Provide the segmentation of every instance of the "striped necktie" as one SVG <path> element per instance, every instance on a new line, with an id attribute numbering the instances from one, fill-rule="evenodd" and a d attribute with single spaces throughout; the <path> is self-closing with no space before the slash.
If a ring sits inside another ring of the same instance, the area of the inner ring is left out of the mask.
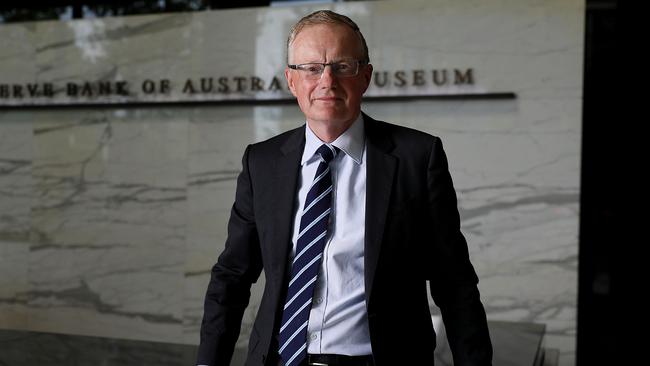
<path id="1" fill-rule="evenodd" d="M 297 366 L 306 356 L 307 352 L 306 335 L 314 288 L 320 266 L 323 251 L 326 241 L 332 197 L 332 183 L 329 163 L 336 155 L 339 150 L 334 146 L 323 144 L 316 152 L 320 155 L 321 160 L 311 186 L 307 194 L 301 219 L 295 254 L 292 265 L 291 278 L 284 307 L 279 339 L 279 353 L 286 366 Z"/>

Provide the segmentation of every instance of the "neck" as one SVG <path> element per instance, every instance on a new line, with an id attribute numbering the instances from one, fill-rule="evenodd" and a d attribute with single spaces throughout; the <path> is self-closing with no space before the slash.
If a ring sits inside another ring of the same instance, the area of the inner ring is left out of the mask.
<path id="1" fill-rule="evenodd" d="M 341 123 L 331 123 L 320 121 L 307 121 L 309 127 L 320 140 L 326 143 L 330 143 L 337 139 L 341 135 L 356 121 L 356 117 L 355 119 Z"/>

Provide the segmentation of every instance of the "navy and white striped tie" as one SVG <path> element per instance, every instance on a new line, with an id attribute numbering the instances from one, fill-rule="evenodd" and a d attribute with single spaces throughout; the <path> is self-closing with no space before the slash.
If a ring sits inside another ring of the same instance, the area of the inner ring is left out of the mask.
<path id="1" fill-rule="evenodd" d="M 306 344 L 307 329 L 314 288 L 320 266 L 324 246 L 326 241 L 332 198 L 332 183 L 329 163 L 337 154 L 338 148 L 323 143 L 316 152 L 322 157 L 315 176 L 306 197 L 301 219 L 295 254 L 292 266 L 291 278 L 284 307 L 279 339 L 279 353 L 286 366 L 297 366 L 307 355 Z"/>

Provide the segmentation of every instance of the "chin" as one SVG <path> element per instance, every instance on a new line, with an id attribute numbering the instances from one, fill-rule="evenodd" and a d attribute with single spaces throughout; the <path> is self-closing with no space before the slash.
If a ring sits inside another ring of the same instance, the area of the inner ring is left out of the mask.
<path id="1" fill-rule="evenodd" d="M 321 114 L 314 118 L 312 119 L 322 121 L 324 122 L 339 123 L 347 121 L 350 118 L 337 114 Z"/>
<path id="2" fill-rule="evenodd" d="M 328 111 L 321 111 L 313 114 L 314 119 L 325 121 L 335 121 L 337 122 L 342 121 L 346 121 L 352 118 L 347 111 L 335 111 L 330 110 Z"/>

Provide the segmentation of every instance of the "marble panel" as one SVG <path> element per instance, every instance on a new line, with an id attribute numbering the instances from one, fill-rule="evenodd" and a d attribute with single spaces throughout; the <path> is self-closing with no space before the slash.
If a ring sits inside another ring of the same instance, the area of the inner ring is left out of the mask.
<path id="1" fill-rule="evenodd" d="M 183 268 L 186 214 L 186 195 L 185 180 L 187 137 L 187 124 L 163 112 L 134 110 L 90 110 L 86 111 L 58 111 L 39 116 L 34 124 L 34 152 L 33 171 L 35 198 L 32 210 L 33 227 L 29 259 L 29 330 L 57 331 L 138 339 L 179 340 L 182 318 Z"/>
<path id="2" fill-rule="evenodd" d="M 25 308 L 27 301 L 26 295 L 29 288 L 27 278 L 30 223 L 32 200 L 32 129 L 31 120 L 24 114 L 7 112 L 0 114 L 0 177 L 0 328 L 11 328 L 24 329 L 27 324 L 27 316 Z"/>

